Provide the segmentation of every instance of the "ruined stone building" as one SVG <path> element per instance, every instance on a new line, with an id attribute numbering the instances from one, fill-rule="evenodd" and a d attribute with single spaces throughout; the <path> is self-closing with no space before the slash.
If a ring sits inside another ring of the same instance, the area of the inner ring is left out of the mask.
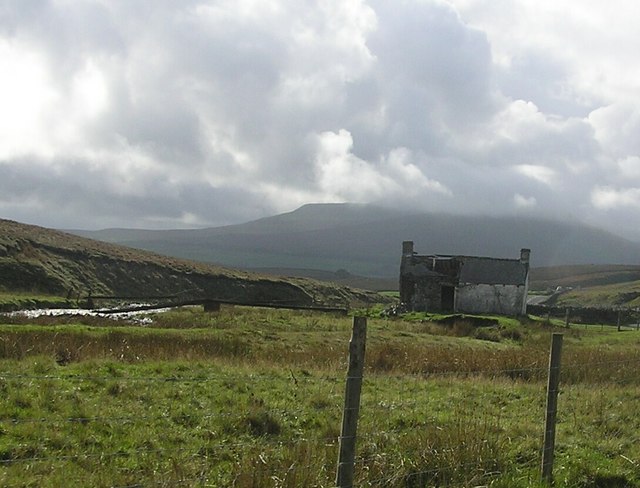
<path id="1" fill-rule="evenodd" d="M 469 313 L 491 313 L 509 315 L 520 315 L 526 313 L 530 250 L 522 248 L 519 259 L 500 259 L 485 257 L 437 255 L 417 255 L 414 250 L 412 241 L 404 241 L 403 246 L 400 273 L 400 300 L 413 311 Z"/>

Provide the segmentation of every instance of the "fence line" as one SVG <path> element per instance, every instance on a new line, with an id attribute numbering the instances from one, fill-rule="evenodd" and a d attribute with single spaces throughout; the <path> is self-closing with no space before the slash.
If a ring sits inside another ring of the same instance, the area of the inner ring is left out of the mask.
<path id="1" fill-rule="evenodd" d="M 93 375 L 37 375 L 15 374 L 4 372 L 0 372 L 0 380 L 5 379 L 17 379 L 40 380 L 44 381 L 49 380 L 59 380 L 94 381 L 98 382 L 107 381 L 117 381 L 115 380 L 138 382 L 149 382 L 153 383 L 157 382 L 172 383 L 189 383 L 194 382 L 198 383 L 216 381 L 227 381 L 233 378 L 228 375 L 204 376 L 206 377 L 196 376 L 184 378 L 169 376 L 164 377 L 160 376 L 153 377 L 149 376 L 143 377 L 108 375 L 97 376 Z M 245 378 L 259 380 L 267 378 L 271 379 L 277 378 L 277 375 L 259 374 L 250 373 Z M 337 374 L 335 377 L 330 377 L 324 376 L 320 379 L 324 379 L 328 381 L 337 381 L 341 380 L 345 377 Z M 319 379 L 314 377 L 314 382 Z"/>
<path id="2" fill-rule="evenodd" d="M 437 468 L 427 469 L 413 472 L 404 476 L 400 477 L 404 480 L 425 475 L 435 474 L 443 471 L 442 466 Z M 393 481 L 395 477 L 388 477 L 372 479 L 367 481 L 373 486 L 377 486 L 378 482 L 382 484 L 379 486 L 387 486 L 389 482 Z M 451 464 L 445 467 L 452 468 L 469 468 L 474 466 L 478 466 L 478 463 L 470 463 L 455 464 Z M 525 467 L 533 468 L 538 465 L 537 461 L 524 464 Z M 486 473 L 487 476 L 491 474 L 495 475 L 495 472 L 491 473 Z"/>
<path id="3" fill-rule="evenodd" d="M 77 381 L 90 381 L 101 382 L 105 381 L 179 383 L 198 383 L 218 381 L 228 381 L 232 377 L 222 375 L 200 377 L 196 376 L 184 378 L 170 376 L 160 377 L 109 376 L 57 375 L 37 375 L 15 374 L 0 371 L 0 380 L 6 379 L 10 380 L 15 379 L 38 380 L 45 381 L 49 380 L 64 381 L 70 380 Z M 496 368 L 452 369 L 440 371 L 426 371 L 414 373 L 405 373 L 394 371 L 369 371 L 365 368 L 368 378 L 413 378 L 420 380 L 459 375 L 505 375 L 522 372 L 546 372 L 548 367 L 543 365 L 537 366 L 522 366 L 524 367 Z M 639 357 L 632 359 L 580 362 L 563 364 L 562 371 L 611 365 L 627 365 L 640 364 L 640 350 L 634 353 Z M 320 380 L 335 382 L 350 378 L 338 374 L 334 377 L 323 376 L 313 376 L 308 380 L 316 382 Z M 252 379 L 258 381 L 265 379 L 275 379 L 278 375 L 259 374 L 251 374 L 244 378 Z M 451 367 L 451 363 L 439 363 L 435 365 L 430 364 L 426 367 L 436 367 L 440 368 Z M 308 379 L 303 377 L 303 381 Z"/>
<path id="4" fill-rule="evenodd" d="M 72 454 L 68 455 L 48 456 L 39 456 L 10 459 L 0 459 L 0 465 L 7 465 L 24 462 L 40 462 L 64 460 L 128 456 L 133 453 L 158 453 L 182 451 L 185 452 L 190 450 L 187 448 L 138 448 L 106 452 L 102 451 L 93 453 Z M 270 439 L 264 439 L 263 443 L 281 446 L 313 443 L 326 444 L 337 444 L 338 440 L 336 437 L 302 437 L 294 440 Z M 403 431 L 399 430 L 378 430 L 375 432 L 367 432 L 359 434 L 358 438 L 362 440 L 375 439 L 385 435 L 395 436 Z M 238 442 L 234 443 L 224 442 L 214 444 L 206 444 L 207 449 L 228 448 L 239 448 L 247 446 L 245 442 Z M 365 463 L 375 458 L 358 458 L 355 462 L 359 465 Z M 146 418 L 140 418 L 136 420 L 143 420 Z M 165 420 L 169 417 L 161 417 Z"/>
<path id="5" fill-rule="evenodd" d="M 35 423 L 77 423 L 100 422 L 132 423 L 136 421 L 153 419 L 168 420 L 172 420 L 173 416 L 170 412 L 164 414 L 121 417 L 98 416 L 84 417 L 62 417 L 58 418 L 52 417 L 48 418 L 42 417 L 0 417 L 0 423 L 4 422 L 13 425 Z M 232 418 L 242 418 L 242 413 L 235 412 L 198 415 L 196 414 L 185 414 L 180 411 L 180 418 L 191 418 L 205 420 L 221 418 L 229 419 Z M 261 412 L 276 414 L 299 414 L 305 411 L 301 409 L 261 409 Z M 337 410 L 341 407 L 338 403 L 332 406 Z"/>
<path id="6" fill-rule="evenodd" d="M 133 453 L 140 454 L 155 454 L 169 452 L 173 453 L 178 452 L 187 452 L 191 449 L 176 447 L 169 448 L 140 448 L 121 450 L 109 452 L 102 452 L 49 456 L 39 456 L 10 459 L 0 459 L 0 465 L 9 465 L 23 463 L 55 461 L 81 459 L 127 457 Z M 327 437 L 323 438 L 303 438 L 293 441 L 271 440 L 270 443 L 279 446 L 288 445 L 292 446 L 301 444 L 316 443 L 326 443 L 337 444 L 337 438 L 333 437 Z M 206 444 L 207 449 L 238 448 L 242 448 L 247 446 L 247 442 L 238 442 L 234 443 Z M 197 457 L 207 458 L 207 455 L 200 455 Z"/>
<path id="7" fill-rule="evenodd" d="M 386 394 L 380 382 L 398 380 L 402 389 L 398 397 L 403 398 L 421 392 L 417 399 L 394 403 L 393 408 L 399 410 L 418 407 L 428 394 L 429 380 L 469 375 L 470 379 L 483 374 L 488 382 L 498 376 L 524 372 L 541 374 L 547 369 L 534 364 L 527 367 L 472 369 L 468 370 L 428 372 L 407 374 L 397 373 L 370 373 L 365 369 L 366 376 L 361 393 L 363 400 L 356 406 L 344 405 L 342 413 L 361 412 L 364 418 L 376 409 L 389 409 L 383 403 Z M 467 468 L 488 466 L 492 463 L 500 463 L 500 458 L 480 458 L 472 462 L 441 464 L 435 468 L 418 470 L 407 473 L 397 472 L 385 477 L 368 478 L 368 472 L 375 473 L 375 466 L 383 459 L 393 461 L 398 453 L 375 455 L 366 454 L 355 457 L 352 464 L 358 468 L 356 475 L 362 476 L 370 486 L 384 486 L 389 483 L 442 473 L 451 468 Z M 0 373 L 0 380 L 29 381 L 107 381 L 155 384 L 159 382 L 174 383 L 204 383 L 225 382 L 230 379 L 230 375 L 199 375 L 186 378 L 174 377 L 152 377 L 76 375 L 35 375 Z M 53 456 L 40 456 L 11 459 L 0 459 L 0 467 L 6 467 L 19 463 L 52 462 L 127 457 L 132 455 L 190 453 L 195 458 L 207 461 L 211 455 L 188 448 L 172 447 L 154 449 L 141 447 L 111 452 L 105 451 Z M 243 441 L 210 444 L 204 439 L 199 446 L 208 450 L 225 449 L 272 449 L 284 447 L 295 447 L 311 444 L 327 444 L 334 449 L 337 445 L 338 436 L 314 437 L 303 437 L 289 440 L 277 436 L 260 439 L 260 446 Z M 54 424 L 66 423 L 109 422 L 132 423 L 151 420 L 172 420 L 172 413 L 115 417 L 111 416 L 44 418 L 0 418 L 0 425 L 12 426 L 31 423 Z M 406 431 L 406 427 L 398 426 L 396 430 L 383 426 L 375 426 L 362 421 L 358 434 L 340 436 L 378 444 L 381 436 L 393 438 Z M 631 367 L 640 364 L 639 357 L 622 360 L 606 360 L 591 362 L 578 362 L 563 364 L 561 372 L 583 370 L 586 374 L 601 366 Z M 309 377 L 295 378 L 291 381 L 314 385 L 319 382 L 324 387 L 332 386 L 341 379 L 352 380 L 362 379 L 361 375 L 349 374 L 345 377 L 338 375 L 334 377 L 322 374 Z M 180 413 L 180 417 L 195 419 L 202 425 L 207 420 L 219 419 L 242 418 L 242 413 L 223 411 L 201 415 Z M 301 406 L 289 405 L 283 408 L 274 408 L 267 404 L 260 406 L 262 412 L 282 416 L 301 415 L 306 412 Z M 422 417 L 420 427 L 430 426 L 436 429 L 448 425 L 435 417 Z M 242 379 L 257 383 L 267 379 L 278 379 L 283 375 L 249 374 Z M 517 467 L 523 470 L 530 470 L 540 464 L 538 459 L 519 461 Z M 173 480 L 172 484 L 187 484 L 205 480 L 207 475 Z M 329 402 L 325 407 L 337 420 L 341 404 Z M 500 475 L 499 471 L 478 472 L 479 479 L 488 479 Z M 633 467 L 639 467 L 633 456 L 621 455 Z M 165 481 L 145 480 L 144 485 L 166 485 Z M 316 464 L 305 464 L 297 463 L 296 469 L 315 468 Z M 541 438 L 553 431 L 546 427 L 539 433 Z M 523 381 L 538 386 L 542 379 L 536 377 L 534 381 Z M 444 447 L 445 454 L 453 454 L 457 449 Z M 561 405 L 558 411 L 571 411 L 566 406 Z M 347 482 L 343 486 L 357 486 L 352 482 Z M 413 381 L 416 385 L 406 385 L 406 381 Z M 535 476 L 531 470 L 527 475 L 531 478 Z M 121 485 L 124 488 L 142 485 Z M 361 448 L 372 448 L 365 443 Z M 541 447 L 540 451 L 545 452 L 548 448 Z M 69 444 L 65 449 L 75 447 Z"/>

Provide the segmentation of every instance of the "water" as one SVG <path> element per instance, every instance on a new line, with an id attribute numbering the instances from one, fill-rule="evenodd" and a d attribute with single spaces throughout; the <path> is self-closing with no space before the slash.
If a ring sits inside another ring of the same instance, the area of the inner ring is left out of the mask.
<path id="1" fill-rule="evenodd" d="M 109 309 L 92 309 L 70 308 L 60 308 L 58 309 L 44 309 L 24 310 L 16 311 L 5 314 L 11 317 L 17 316 L 31 318 L 36 318 L 44 316 L 90 316 L 107 318 L 115 320 L 128 320 L 133 321 L 141 325 L 148 325 L 154 322 L 148 315 L 151 310 L 142 310 L 119 312 L 110 312 Z M 153 309 L 153 313 L 169 311 L 170 308 Z"/>

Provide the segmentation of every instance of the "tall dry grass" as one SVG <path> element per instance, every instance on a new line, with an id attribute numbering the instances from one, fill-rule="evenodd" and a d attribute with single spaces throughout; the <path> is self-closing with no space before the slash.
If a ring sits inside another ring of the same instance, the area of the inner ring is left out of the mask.
<path id="1" fill-rule="evenodd" d="M 67 323 L 70 319 L 42 319 L 43 326 L 15 325 L 0 327 L 0 359 L 22 359 L 32 356 L 53 356 L 59 364 L 97 359 L 107 359 L 131 362 L 177 360 L 203 360 L 319 370 L 342 370 L 346 364 L 346 346 L 350 332 L 344 324 L 331 327 L 332 319 L 315 322 L 305 315 L 303 324 L 287 323 L 287 315 L 277 315 L 282 320 L 270 323 L 258 319 L 252 325 L 230 326 L 227 320 L 216 326 L 196 329 L 147 329 L 122 325 L 118 327 L 102 319 L 82 319 L 91 326 L 74 326 Z M 507 344 L 477 339 L 477 329 L 470 329 L 466 324 L 435 328 L 434 324 L 416 326 L 408 333 L 376 327 L 370 327 L 366 356 L 366 374 L 410 374 L 426 378 L 441 375 L 501 377 L 522 381 L 545 381 L 547 376 L 549 331 L 539 330 L 531 337 L 519 337 L 516 343 L 509 337 L 514 333 L 498 329 L 484 333 L 502 337 Z M 562 360 L 562 381 L 568 384 L 612 382 L 633 384 L 636 380 L 635 368 L 640 362 L 640 349 L 632 347 L 610 347 L 605 344 L 585 347 L 576 342 L 565 348 Z M 474 339 L 463 341 L 434 342 L 430 338 L 434 335 L 470 336 Z"/>

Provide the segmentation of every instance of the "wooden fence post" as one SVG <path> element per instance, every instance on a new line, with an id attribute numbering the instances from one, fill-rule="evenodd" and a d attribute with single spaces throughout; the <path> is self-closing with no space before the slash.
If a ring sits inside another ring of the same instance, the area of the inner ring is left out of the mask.
<path id="1" fill-rule="evenodd" d="M 349 363 L 346 382 L 344 407 L 343 411 L 341 435 L 339 439 L 339 455 L 336 478 L 336 487 L 341 488 L 352 488 L 355 469 L 355 454 L 357 427 L 359 412 L 365 351 L 367 321 L 366 317 L 354 317 L 352 336 L 349 345 Z"/>
<path id="2" fill-rule="evenodd" d="M 557 406 L 557 398 L 559 389 L 560 363 L 563 338 L 563 334 L 555 333 L 552 336 L 552 340 L 549 364 L 549 370 L 547 394 L 547 403 L 545 421 L 544 440 L 541 472 L 543 481 L 550 485 L 553 481 L 553 474 L 552 476 L 554 457 L 555 437 Z"/>
<path id="3" fill-rule="evenodd" d="M 619 308 L 617 315 L 617 331 L 620 332 L 621 330 L 621 311 Z"/>
<path id="4" fill-rule="evenodd" d="M 570 327 L 570 308 L 567 307 L 565 311 L 565 327 L 568 328 Z"/>

